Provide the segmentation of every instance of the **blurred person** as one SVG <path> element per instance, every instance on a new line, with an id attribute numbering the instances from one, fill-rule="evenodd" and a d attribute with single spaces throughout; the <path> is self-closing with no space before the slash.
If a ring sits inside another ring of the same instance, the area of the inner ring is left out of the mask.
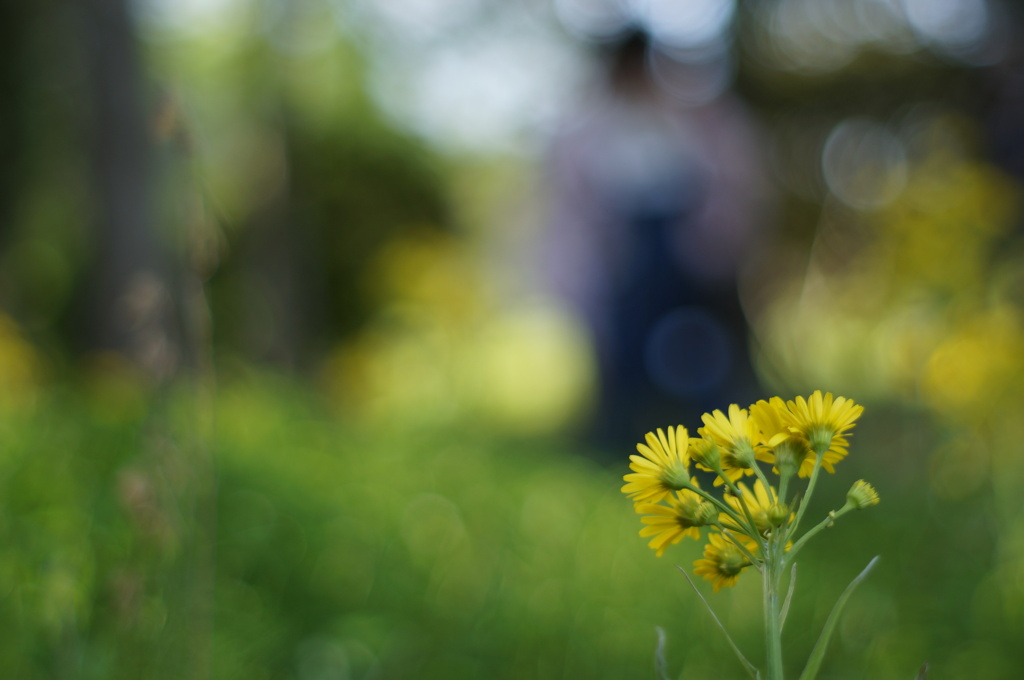
<path id="1" fill-rule="evenodd" d="M 744 107 L 728 92 L 718 92 L 698 103 L 686 103 L 663 85 L 650 68 L 653 45 L 643 30 L 633 30 L 609 47 L 598 86 L 563 123 L 551 143 L 547 165 L 550 212 L 544 245 L 550 282 L 590 329 L 597 359 L 598 393 L 590 431 L 597 447 L 607 450 L 632 446 L 644 433 L 667 421 L 695 427 L 697 414 L 756 395 L 756 378 L 750 362 L 747 324 L 736 292 L 738 271 L 766 222 L 768 193 L 758 154 L 758 139 Z"/>

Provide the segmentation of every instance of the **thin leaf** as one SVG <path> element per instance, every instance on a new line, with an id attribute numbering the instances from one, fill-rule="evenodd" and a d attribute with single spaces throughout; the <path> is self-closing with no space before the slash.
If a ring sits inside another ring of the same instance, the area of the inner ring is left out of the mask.
<path id="1" fill-rule="evenodd" d="M 927 680 L 927 673 L 929 669 L 929 665 L 926 663 L 922 665 L 914 679 L 917 680 Z"/>
<path id="2" fill-rule="evenodd" d="M 821 666 L 827 646 L 836 627 L 843 608 L 857 586 L 867 577 L 879 560 L 879 556 L 875 556 L 859 575 L 855 577 L 839 597 L 822 630 L 820 637 L 812 651 L 806 667 L 798 680 L 814 680 Z"/>
<path id="3" fill-rule="evenodd" d="M 779 628 L 781 633 L 784 628 L 784 625 L 787 617 L 795 587 L 796 577 L 796 563 L 793 563 L 790 575 L 788 590 L 781 611 Z"/>
<path id="4" fill-rule="evenodd" d="M 760 680 L 761 676 L 759 670 L 749 662 L 740 650 L 714 612 L 710 605 L 697 588 L 695 584 L 684 569 L 678 565 L 676 565 L 705 606 L 714 621 L 725 637 L 733 651 L 750 676 L 755 680 Z"/>
<path id="5" fill-rule="evenodd" d="M 667 667 L 664 652 L 666 641 L 666 635 L 664 630 L 660 627 L 656 627 L 658 639 L 655 652 L 655 667 L 661 680 L 671 680 L 667 674 Z"/>

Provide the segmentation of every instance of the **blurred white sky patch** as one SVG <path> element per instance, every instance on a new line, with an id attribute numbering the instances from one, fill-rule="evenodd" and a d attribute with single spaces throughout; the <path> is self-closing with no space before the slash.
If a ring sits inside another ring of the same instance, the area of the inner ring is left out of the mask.
<path id="1" fill-rule="evenodd" d="M 684 3 L 677 0 L 635 0 L 633 4 L 635 14 L 641 23 L 646 26 L 656 40 L 671 47 L 700 50 L 727 42 L 735 9 L 735 0 L 688 0 Z"/>
<path id="2" fill-rule="evenodd" d="M 915 31 L 925 39 L 952 48 L 969 46 L 977 43 L 986 35 L 988 24 L 988 13 L 985 0 L 903 0 L 908 21 Z"/>
<path id="3" fill-rule="evenodd" d="M 412 38 L 418 43 L 425 43 L 430 41 L 449 37 L 450 33 L 480 14 L 483 7 L 483 0 L 389 0 L 385 2 L 355 0 L 355 5 L 371 16 L 376 15 L 389 28 L 395 32 L 396 37 Z"/>
<path id="4" fill-rule="evenodd" d="M 371 88 L 374 97 L 390 117 L 448 152 L 507 152 L 525 149 L 524 143 L 556 115 L 566 96 L 566 82 L 578 79 L 581 61 L 558 28 L 548 3 L 498 3 L 486 0 L 394 0 L 384 3 L 367 0 L 349 0 L 352 33 L 371 51 Z"/>
<path id="5" fill-rule="evenodd" d="M 944 55 L 974 66 L 990 65 L 999 61 L 1005 56 L 1010 36 L 1002 16 L 1002 7 L 986 0 L 903 0 L 908 22 L 921 41 L 931 46 Z"/>
<path id="6" fill-rule="evenodd" d="M 513 27 L 440 44 L 431 50 L 403 54 L 383 53 L 373 71 L 374 94 L 387 112 L 403 124 L 446 149 L 467 152 L 528 150 L 537 133 L 552 124 L 580 81 L 583 68 L 580 58 L 554 36 L 527 29 Z"/>

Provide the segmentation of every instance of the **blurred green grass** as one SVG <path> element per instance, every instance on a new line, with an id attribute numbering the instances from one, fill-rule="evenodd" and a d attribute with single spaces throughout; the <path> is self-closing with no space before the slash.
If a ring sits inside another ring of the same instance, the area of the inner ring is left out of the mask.
<path id="1" fill-rule="evenodd" d="M 629 451 L 614 466 L 597 465 L 565 442 L 509 438 L 468 423 L 411 427 L 399 422 L 372 428 L 334 416 L 313 392 L 280 378 L 252 375 L 221 387 L 207 433 L 193 393 L 187 389 L 149 400 L 125 399 L 115 408 L 108 392 L 52 389 L 31 408 L 8 412 L 0 422 L 5 451 L 0 460 L 0 585 L 2 589 L 0 665 L 17 678 L 518 678 L 652 678 L 657 625 L 666 629 L 669 668 L 682 679 L 741 677 L 741 671 L 674 564 L 689 568 L 701 547 L 690 540 L 658 559 L 637 534 L 640 524 L 619 488 Z M 1007 528 L 998 526 L 987 484 L 956 501 L 938 499 L 926 479 L 928 454 L 944 435 L 925 414 L 869 402 L 848 458 L 815 494 L 819 512 L 841 505 L 848 485 L 862 477 L 877 485 L 883 504 L 846 518 L 810 546 L 799 568 L 797 591 L 784 640 L 792 672 L 798 671 L 838 593 L 874 554 L 882 554 L 882 565 L 851 601 L 821 678 L 909 678 L 927 660 L 937 677 L 1014 678 L 1021 629 L 1019 584 L 998 576 L 996 554 Z M 761 657 L 759 582 L 748 573 L 736 588 L 709 598 L 753 660 Z"/>

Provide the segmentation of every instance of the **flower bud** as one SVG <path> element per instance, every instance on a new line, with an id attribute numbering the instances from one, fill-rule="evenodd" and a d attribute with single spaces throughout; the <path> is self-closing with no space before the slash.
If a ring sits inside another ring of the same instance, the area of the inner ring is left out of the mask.
<path id="1" fill-rule="evenodd" d="M 781 526 L 788 521 L 790 515 L 790 511 L 787 505 L 780 503 L 773 503 L 767 511 L 767 518 L 770 524 L 775 527 Z"/>
<path id="2" fill-rule="evenodd" d="M 862 509 L 876 505 L 880 502 L 878 494 L 872 486 L 863 480 L 859 480 L 853 484 L 847 495 L 847 503 L 855 509 Z"/>

